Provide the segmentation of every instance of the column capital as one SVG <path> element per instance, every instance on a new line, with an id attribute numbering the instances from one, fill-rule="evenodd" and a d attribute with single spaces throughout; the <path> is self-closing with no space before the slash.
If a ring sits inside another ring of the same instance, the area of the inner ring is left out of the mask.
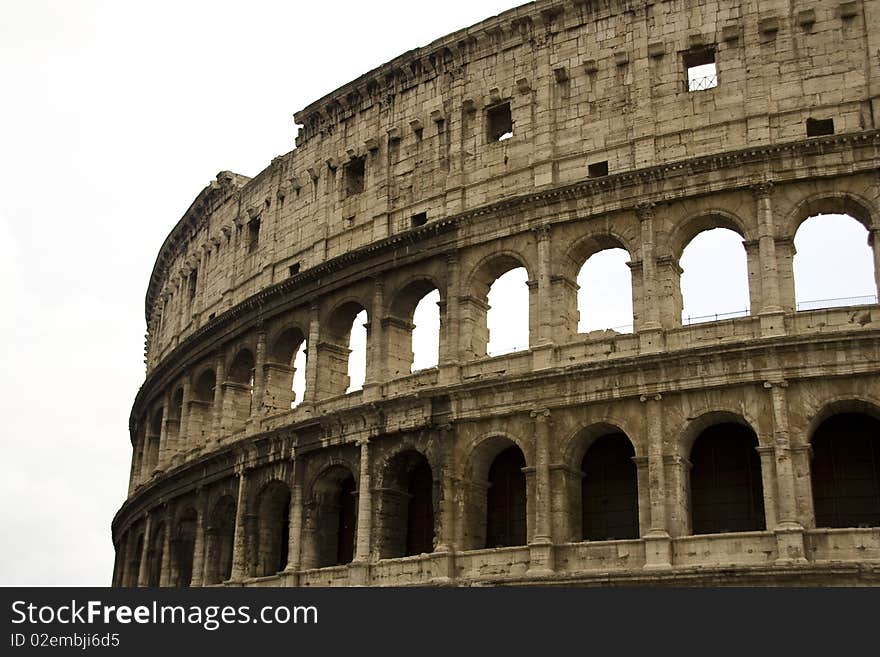
<path id="1" fill-rule="evenodd" d="M 540 422 L 547 421 L 549 420 L 551 413 L 550 408 L 541 408 L 530 411 L 530 417 L 535 419 Z"/>
<path id="2" fill-rule="evenodd" d="M 640 221 L 645 221 L 653 219 L 655 215 L 655 204 L 652 202 L 644 201 L 637 204 L 635 208 L 636 215 Z"/>
<path id="3" fill-rule="evenodd" d="M 771 380 L 766 380 L 763 384 L 763 388 L 767 389 L 771 389 L 775 387 L 780 388 L 787 388 L 789 384 L 785 379 L 780 379 L 775 381 Z"/>
<path id="4" fill-rule="evenodd" d="M 549 223 L 542 223 L 532 227 L 531 230 L 536 236 L 539 242 L 544 241 L 550 238 L 552 227 Z"/>
<path id="5" fill-rule="evenodd" d="M 768 198 L 770 197 L 774 184 L 772 180 L 763 180 L 750 185 L 750 190 L 756 200 Z"/>
<path id="6" fill-rule="evenodd" d="M 638 398 L 640 402 L 645 403 L 649 401 L 662 401 L 662 393 L 655 393 L 653 394 L 646 395 L 642 395 Z"/>

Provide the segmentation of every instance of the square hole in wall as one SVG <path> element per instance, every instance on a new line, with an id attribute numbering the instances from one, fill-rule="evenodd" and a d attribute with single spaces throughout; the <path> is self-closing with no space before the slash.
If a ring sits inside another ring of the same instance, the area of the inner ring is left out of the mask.
<path id="1" fill-rule="evenodd" d="M 427 223 L 427 212 L 422 212 L 412 215 L 410 220 L 410 224 L 411 228 L 421 227 Z"/>
<path id="2" fill-rule="evenodd" d="M 362 193 L 364 191 L 365 179 L 365 167 L 366 157 L 357 157 L 350 160 L 344 167 L 345 189 L 345 193 L 346 197 Z"/>
<path id="3" fill-rule="evenodd" d="M 297 262 L 289 266 L 288 270 L 289 272 L 289 276 L 293 276 L 299 273 L 300 271 L 300 264 L 301 263 Z"/>
<path id="4" fill-rule="evenodd" d="M 588 167 L 588 174 L 590 178 L 595 178 L 607 176 L 609 173 L 608 160 L 587 165 Z"/>
<path id="5" fill-rule="evenodd" d="M 690 50 L 684 53 L 683 58 L 686 74 L 687 92 L 705 91 L 718 86 L 718 78 L 714 48 L 700 48 Z"/>
<path id="6" fill-rule="evenodd" d="M 251 253 L 255 252 L 258 248 L 261 222 L 260 218 L 256 217 L 248 222 L 248 252 Z"/>
<path id="7" fill-rule="evenodd" d="M 806 131 L 808 137 L 814 137 L 834 134 L 834 124 L 833 119 L 823 119 L 807 118 L 806 123 Z"/>
<path id="8" fill-rule="evenodd" d="M 513 136 L 513 126 L 510 101 L 493 106 L 487 110 L 487 123 L 488 137 L 489 141 L 503 141 Z"/>

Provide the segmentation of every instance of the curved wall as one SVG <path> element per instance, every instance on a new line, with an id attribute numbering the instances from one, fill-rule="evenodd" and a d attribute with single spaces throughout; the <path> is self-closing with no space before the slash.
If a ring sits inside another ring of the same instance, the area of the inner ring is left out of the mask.
<path id="1" fill-rule="evenodd" d="M 739 569 L 737 582 L 875 582 L 880 561 L 880 530 L 875 526 L 816 527 L 810 446 L 822 421 L 841 414 L 880 415 L 880 309 L 877 304 L 796 312 L 792 266 L 794 234 L 802 221 L 816 213 L 848 212 L 870 230 L 876 272 L 880 272 L 880 213 L 878 64 L 880 1 L 798 3 L 540 2 L 523 6 L 401 56 L 300 111 L 297 147 L 252 180 L 225 171 L 199 195 L 160 250 L 147 293 L 147 376 L 130 415 L 133 452 L 130 495 L 114 521 L 115 584 L 397 584 L 435 582 L 630 581 L 725 582 L 730 566 Z M 754 432 L 763 524 L 749 531 L 694 535 L 690 455 L 703 430 L 732 423 Z M 751 316 L 683 327 L 679 257 L 691 237 L 719 225 L 742 235 L 748 262 Z M 595 440 L 617 432 L 629 439 L 637 484 L 638 537 L 582 542 L 584 458 Z M 631 258 L 634 333 L 577 333 L 577 271 L 590 254 L 610 247 L 625 247 Z M 487 358 L 486 294 L 493 279 L 519 265 L 529 276 L 529 351 Z M 440 366 L 410 375 L 410 338 L 414 304 L 432 288 L 441 292 Z M 369 316 L 369 352 L 364 390 L 346 394 L 347 332 L 360 308 Z M 493 499 L 496 458 L 513 445 L 522 452 L 523 498 Z M 525 542 L 489 547 L 498 506 L 524 510 Z M 715 59 L 718 86 L 689 92 L 686 65 Z M 306 394 L 291 410 L 292 353 L 306 341 Z M 399 558 L 415 526 L 431 528 L 433 552 Z M 424 495 L 411 474 L 430 470 L 430 493 L 420 515 L 410 514 Z"/>

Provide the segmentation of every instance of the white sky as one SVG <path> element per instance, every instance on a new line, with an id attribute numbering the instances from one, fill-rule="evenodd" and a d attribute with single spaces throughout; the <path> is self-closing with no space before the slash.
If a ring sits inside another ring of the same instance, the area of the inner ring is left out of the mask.
<path id="1" fill-rule="evenodd" d="M 0 460 L 0 585 L 107 585 L 112 573 L 111 519 L 126 495 L 131 453 L 127 430 L 129 409 L 143 377 L 144 293 L 161 242 L 198 193 L 222 169 L 254 176 L 276 156 L 293 149 L 292 113 L 335 88 L 399 54 L 513 6 L 511 0 L 450 0 L 431 6 L 389 1 L 329 3 L 265 2 L 127 2 L 4 0 L 0 6 L 0 249 L 0 297 L 5 311 L 0 327 L 4 459 Z M 849 280 L 852 260 L 843 257 L 832 271 L 821 272 L 817 285 L 831 274 Z M 839 293 L 821 288 L 814 298 L 874 293 L 872 289 Z M 827 234 L 813 241 L 826 249 L 830 243 Z"/>

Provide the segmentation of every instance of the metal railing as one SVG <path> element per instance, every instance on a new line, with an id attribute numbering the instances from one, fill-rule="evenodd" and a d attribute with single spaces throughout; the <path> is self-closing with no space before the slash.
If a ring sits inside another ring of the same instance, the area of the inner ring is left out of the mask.
<path id="1" fill-rule="evenodd" d="M 746 309 L 735 311 L 698 316 L 692 316 L 682 317 L 682 324 L 685 326 L 701 323 L 717 321 L 722 321 L 728 319 L 747 317 L 750 315 L 750 311 Z"/>
<path id="2" fill-rule="evenodd" d="M 688 81 L 688 91 L 690 92 L 708 90 L 718 86 L 718 76 L 717 74 L 700 77 L 690 78 Z"/>
<path id="3" fill-rule="evenodd" d="M 866 295 L 862 296 L 827 299 L 798 302 L 796 306 L 796 311 L 817 310 L 819 309 L 863 305 L 870 305 L 878 303 L 878 295 Z"/>

